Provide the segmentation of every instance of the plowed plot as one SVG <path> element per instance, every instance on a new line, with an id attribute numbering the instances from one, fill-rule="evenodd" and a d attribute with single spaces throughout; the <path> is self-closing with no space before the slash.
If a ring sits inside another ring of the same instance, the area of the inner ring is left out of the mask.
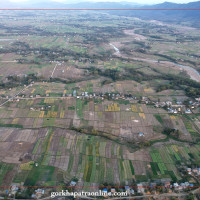
<path id="1" fill-rule="evenodd" d="M 108 181 L 123 181 L 131 179 L 134 172 L 134 168 L 133 164 L 128 160 L 136 160 L 142 157 L 147 161 L 151 159 L 148 154 L 143 151 L 135 153 L 130 153 L 130 151 L 125 147 L 99 137 L 82 135 L 73 131 L 68 131 L 56 128 L 58 129 L 46 131 L 46 137 L 43 138 L 41 134 L 37 141 L 33 150 L 34 157 L 35 161 L 39 159 L 40 161 L 40 156 L 42 157 L 42 161 L 43 165 L 48 165 L 52 166 L 57 167 L 69 173 L 71 177 L 74 175 L 78 176 L 82 176 L 84 181 L 91 183 L 99 181 L 101 182 Z M 145 175 L 145 165 L 138 161 L 133 161 L 139 169 L 136 169 L 137 174 L 141 175 Z M 113 168 L 113 163 L 118 164 Z M 81 175 L 83 172 L 83 176 Z"/>
<path id="2" fill-rule="evenodd" d="M 32 152 L 32 149 L 37 139 L 39 133 L 38 130 L 29 130 L 23 129 L 25 130 L 20 129 L 4 128 L 2 128 L 0 132 L 0 139 L 1 143 L 0 148 L 0 161 L 6 162 L 9 163 L 20 163 L 20 158 L 23 158 L 24 155 Z"/>
<path id="3" fill-rule="evenodd" d="M 122 101 L 117 102 L 108 100 L 96 102 L 92 100 L 79 99 L 74 97 L 60 98 L 55 97 L 51 98 L 45 97 L 44 98 L 34 99 L 24 99 L 17 102 L 10 102 L 8 109 L 0 108 L 0 116 L 5 126 L 32 128 L 38 128 L 51 126 L 52 127 L 56 126 L 68 128 L 72 125 L 77 128 L 86 128 L 93 127 L 97 131 L 105 132 L 105 133 L 118 136 L 118 135 L 128 139 L 139 140 L 143 139 L 148 140 L 159 138 L 161 133 L 157 132 L 154 132 L 154 126 L 163 126 L 163 121 L 161 115 L 157 114 L 153 115 L 155 108 L 141 104 L 132 104 Z M 51 91 L 56 89 L 58 85 L 55 84 Z M 140 132 L 144 133 L 143 137 L 139 137 Z M 36 109 L 36 111 L 32 111 L 32 109 Z M 166 117 L 168 120 L 168 116 L 166 113 Z"/>
<path id="4" fill-rule="evenodd" d="M 141 161 L 133 161 L 133 166 L 135 170 L 135 175 L 146 175 L 146 163 Z"/>
<path id="5" fill-rule="evenodd" d="M 174 128 L 173 124 L 171 119 L 168 119 L 164 118 L 163 121 L 164 126 L 172 129 Z"/>
<path id="6" fill-rule="evenodd" d="M 70 66 L 65 64 L 61 65 L 58 65 L 54 72 L 54 73 L 53 77 L 55 78 L 59 78 L 68 79 L 73 80 L 71 79 L 76 80 L 82 78 L 83 78 L 84 72 L 84 70 L 82 69 L 75 68 L 74 66 Z"/>
<path id="7" fill-rule="evenodd" d="M 6 77 L 9 76 L 17 75 L 18 76 L 22 76 L 30 73 L 36 73 L 40 76 L 41 75 L 46 78 L 49 78 L 51 74 L 50 71 L 50 70 L 54 68 L 54 65 L 50 64 L 46 64 L 36 65 L 32 64 L 30 67 L 30 64 L 21 64 L 13 62 L 12 63 L 8 62 L 3 62 L 5 63 L 0 62 L 0 73 L 1 75 Z"/>

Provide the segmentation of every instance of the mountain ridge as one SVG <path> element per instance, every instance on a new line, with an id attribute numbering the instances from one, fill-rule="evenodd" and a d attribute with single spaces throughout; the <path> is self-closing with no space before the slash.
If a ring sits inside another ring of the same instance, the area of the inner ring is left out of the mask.
<path id="1" fill-rule="evenodd" d="M 160 4 L 150 5 L 142 5 L 134 3 L 124 2 L 126 1 L 120 2 L 82 2 L 70 4 L 57 2 L 50 2 L 46 0 L 42 0 L 44 1 L 23 2 L 20 3 L 4 2 L 0 5 L 0 9 L 173 9 L 171 10 L 143 10 L 139 10 L 133 11 L 129 10 L 115 11 L 106 11 L 112 14 L 122 16 L 137 17 L 146 20 L 157 20 L 169 23 L 173 23 L 192 26 L 195 27 L 200 28 L 200 10 L 180 10 L 183 9 L 200 9 L 200 1 L 192 2 L 184 4 L 172 3 L 167 1 Z M 172 10 L 174 9 L 181 9 L 179 10 Z"/>

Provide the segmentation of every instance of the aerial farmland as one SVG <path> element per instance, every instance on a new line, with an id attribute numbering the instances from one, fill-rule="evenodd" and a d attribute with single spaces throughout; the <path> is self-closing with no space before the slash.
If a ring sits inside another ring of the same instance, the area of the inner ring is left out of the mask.
<path id="1" fill-rule="evenodd" d="M 22 187 L 21 191 L 14 192 L 20 197 L 30 198 L 34 191 L 23 186 L 46 187 L 44 195 L 48 196 L 52 186 L 60 186 L 55 190 L 59 191 L 73 184 L 80 187 L 75 188 L 71 187 L 71 191 L 95 191 L 100 189 L 121 186 L 123 191 L 125 186 L 136 186 L 140 183 L 144 186 L 156 185 L 164 187 L 169 181 L 171 185 L 186 183 L 198 187 L 200 180 L 200 153 L 200 122 L 199 97 L 200 93 L 199 58 L 199 41 L 193 41 L 200 33 L 199 29 L 191 30 L 181 26 L 165 24 L 160 25 L 156 22 L 131 17 L 119 16 L 111 13 L 75 11 L 66 13 L 53 11 L 46 12 L 25 11 L 21 13 L 8 11 L 1 11 L 0 33 L 0 186 L 13 186 Z M 146 188 L 144 194 L 154 191 Z M 164 188 L 161 193 L 169 192 L 168 188 Z M 2 187 L 1 191 L 3 195 L 7 189 Z M 194 189 L 189 188 L 185 193 Z M 141 193 L 135 189 L 136 194 Z M 174 187 L 171 192 L 176 192 Z"/>

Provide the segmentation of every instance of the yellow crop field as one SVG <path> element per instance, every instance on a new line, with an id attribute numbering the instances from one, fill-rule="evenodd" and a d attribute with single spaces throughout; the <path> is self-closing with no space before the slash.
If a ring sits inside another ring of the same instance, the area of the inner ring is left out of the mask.
<path id="1" fill-rule="evenodd" d="M 143 110 L 141 106 L 139 106 L 140 112 L 143 112 Z"/>
<path id="2" fill-rule="evenodd" d="M 60 113 L 60 118 L 64 118 L 64 112 L 63 109 Z"/>
<path id="3" fill-rule="evenodd" d="M 103 114 L 102 112 L 98 112 L 98 117 L 101 118 L 102 118 Z"/>
<path id="4" fill-rule="evenodd" d="M 51 90 L 46 90 L 46 94 L 52 93 L 51 92 Z"/>
<path id="5" fill-rule="evenodd" d="M 48 118 L 56 118 L 57 116 L 57 112 L 49 111 L 48 112 L 46 116 Z"/>
<path id="6" fill-rule="evenodd" d="M 27 105 L 32 105 L 34 101 L 32 100 L 31 100 L 27 102 Z"/>
<path id="7" fill-rule="evenodd" d="M 31 92 L 33 94 L 35 90 L 34 88 Z"/>
<path id="8" fill-rule="evenodd" d="M 178 152 L 178 150 L 177 146 L 173 145 L 172 144 L 173 149 L 177 152 Z"/>
<path id="9" fill-rule="evenodd" d="M 35 161 L 31 161 L 20 165 L 20 169 L 23 170 L 31 170 L 33 168 L 34 162 Z"/>
<path id="10" fill-rule="evenodd" d="M 46 112 L 42 111 L 41 110 L 39 117 L 39 118 L 43 118 L 44 117 L 44 113 Z"/>
<path id="11" fill-rule="evenodd" d="M 13 118 L 12 124 L 17 124 L 19 120 L 19 118 L 15 118 L 14 120 Z"/>
<path id="12" fill-rule="evenodd" d="M 143 113 L 139 113 L 139 116 L 144 119 L 146 118 L 145 114 Z"/>
<path id="13" fill-rule="evenodd" d="M 98 112 L 98 105 L 95 105 L 95 112 Z"/>
<path id="14" fill-rule="evenodd" d="M 176 116 L 171 115 L 170 118 L 172 119 L 176 119 Z"/>
<path id="15" fill-rule="evenodd" d="M 51 98 L 45 98 L 44 103 L 54 103 L 55 100 Z"/>
<path id="16" fill-rule="evenodd" d="M 146 88 L 145 90 L 144 88 L 144 92 L 152 92 L 154 91 L 150 88 Z"/>
<path id="17" fill-rule="evenodd" d="M 108 105 L 106 110 L 105 108 L 105 111 L 120 111 L 120 108 L 118 104 L 114 103 L 115 104 Z"/>
<path id="18" fill-rule="evenodd" d="M 137 107 L 136 105 L 131 105 L 131 108 L 132 112 L 138 112 Z"/>
<path id="19" fill-rule="evenodd" d="M 98 141 L 97 140 L 95 149 L 96 151 L 96 156 L 97 156 L 101 155 L 99 153 L 99 147 L 100 145 Z"/>
<path id="20" fill-rule="evenodd" d="M 5 91 L 0 91 L 0 94 L 5 94 Z"/>
<path id="21" fill-rule="evenodd" d="M 86 162 L 84 173 L 83 179 L 86 180 L 87 175 L 89 166 Z"/>

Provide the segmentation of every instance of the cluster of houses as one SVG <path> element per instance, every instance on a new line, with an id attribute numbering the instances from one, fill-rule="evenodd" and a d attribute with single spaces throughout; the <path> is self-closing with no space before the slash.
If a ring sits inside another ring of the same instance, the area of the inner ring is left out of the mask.
<path id="1" fill-rule="evenodd" d="M 39 199 L 45 194 L 45 190 L 43 189 L 38 188 L 38 189 L 34 191 L 34 193 L 30 196 L 34 199 Z"/>
<path id="2" fill-rule="evenodd" d="M 104 188 L 99 190 L 104 194 L 105 194 L 105 197 L 109 196 L 113 196 L 117 192 L 126 192 L 129 196 L 140 195 L 157 194 L 158 192 L 156 188 L 161 187 L 166 188 L 165 192 L 172 193 L 170 192 L 177 191 L 182 191 L 189 188 L 193 188 L 195 184 L 187 182 L 177 183 L 178 182 L 172 183 L 171 184 L 170 179 L 164 179 L 160 181 L 162 182 L 154 182 L 150 183 L 146 182 L 139 183 L 133 186 L 131 186 L 125 185 L 127 186 L 117 188 L 113 187 L 109 187 L 109 188 L 105 186 Z M 40 199 L 44 196 L 47 191 L 45 193 L 45 189 L 37 188 L 39 189 L 34 190 L 33 194 L 30 196 L 34 199 Z M 16 193 L 19 192 L 19 187 L 16 185 L 12 185 L 10 191 L 6 191 L 6 193 L 10 196 L 15 196 Z M 195 174 L 195 173 L 199 175 L 200 173 L 200 168 L 196 168 L 194 169 L 188 168 L 187 171 Z M 77 185 L 77 181 L 71 181 L 69 185 L 69 186 L 73 187 Z M 25 189 L 22 186 L 21 190 Z"/>
<path id="3" fill-rule="evenodd" d="M 123 188 L 119 188 L 118 191 L 122 192 L 128 192 L 126 193 L 130 196 L 139 195 L 144 195 L 155 194 L 159 192 L 155 189 L 158 187 L 162 187 L 168 190 L 164 191 L 170 193 L 174 191 L 182 191 L 186 189 L 194 187 L 194 184 L 188 182 L 184 182 L 179 184 L 180 183 L 174 183 L 172 184 L 169 182 L 164 183 L 166 184 L 160 185 L 159 186 L 155 183 L 151 183 L 150 185 L 146 183 L 139 183 L 135 186 L 126 186 Z M 109 189 L 105 188 L 101 191 L 106 194 L 108 195 L 106 196 L 112 196 L 116 191 L 117 193 L 116 188 L 112 187 Z"/>
<path id="4" fill-rule="evenodd" d="M 158 187 L 162 187 L 167 189 L 166 193 L 167 192 L 170 193 L 174 191 L 182 191 L 189 188 L 193 188 L 195 184 L 187 182 L 179 183 L 170 183 L 170 181 L 168 181 L 163 184 L 158 186 L 158 184 L 156 183 L 151 183 L 149 186 L 149 183 L 139 183 L 135 186 L 126 186 L 122 189 L 121 187 L 119 190 L 120 191 L 128 192 L 126 193 L 130 196 L 139 195 L 146 195 L 155 193 L 155 194 L 157 193 L 156 188 Z M 112 194 L 116 192 L 116 189 L 114 187 L 109 189 L 105 188 L 101 191 L 108 194 L 108 196 L 112 196 Z"/>
<path id="5" fill-rule="evenodd" d="M 194 183 L 184 182 L 179 183 L 175 182 L 176 183 L 169 182 L 172 180 L 168 178 L 166 178 L 151 183 L 147 182 L 142 182 L 137 184 L 133 186 L 129 186 L 127 185 L 123 187 L 106 187 L 106 186 L 102 189 L 100 189 L 105 195 L 106 193 L 105 197 L 108 196 L 112 196 L 114 193 L 119 192 L 128 192 L 126 193 L 130 196 L 139 195 L 153 194 L 154 192 L 156 195 L 157 191 L 156 188 L 161 187 L 168 189 L 164 191 L 170 193 L 174 191 L 182 191 L 189 188 L 193 188 L 194 187 Z M 71 181 L 70 184 L 70 186 L 76 186 L 77 182 L 73 181 Z"/>
<path id="6" fill-rule="evenodd" d="M 49 105 L 47 106 L 43 106 L 38 108 L 30 107 L 30 110 L 33 111 L 41 111 L 50 109 L 52 107 Z"/>
<path id="7" fill-rule="evenodd" d="M 98 99 L 105 100 L 103 99 L 122 100 L 127 100 L 131 102 L 129 103 L 136 103 L 149 104 L 153 105 L 157 108 L 162 107 L 160 108 L 165 108 L 170 113 L 176 114 L 181 113 L 181 114 L 185 113 L 186 114 L 190 114 L 192 113 L 192 109 L 194 109 L 199 106 L 200 106 L 200 98 L 196 98 L 195 100 L 189 100 L 187 105 L 185 105 L 185 103 L 181 101 L 176 101 L 178 102 L 174 103 L 171 101 L 166 101 L 162 102 L 154 101 L 150 99 L 147 97 L 134 97 L 130 94 L 110 93 L 95 93 L 83 92 L 80 94 L 78 94 L 76 90 L 72 90 L 74 91 L 70 94 L 63 93 L 63 97 L 72 97 L 80 99 L 90 99 L 95 98 L 93 99 Z M 21 95 L 19 95 L 12 99 L 9 100 L 11 101 L 19 101 L 19 98 L 25 98 L 25 95 L 23 94 Z M 35 98 L 39 98 L 42 96 L 38 94 L 35 95 L 35 96 L 31 94 L 29 97 L 32 98 L 37 97 Z M 49 97 L 49 95 L 47 92 L 46 97 Z M 7 98 L 9 98 L 8 95 Z"/>
<path id="8" fill-rule="evenodd" d="M 130 95 L 125 94 L 113 93 L 95 93 L 83 92 L 82 91 L 80 95 L 77 95 L 77 91 L 75 90 L 73 90 L 72 94 L 63 94 L 63 96 L 70 96 L 70 97 L 72 96 L 78 98 L 84 98 L 82 99 L 87 98 L 87 99 L 90 98 L 99 98 L 103 100 L 104 99 L 109 99 L 116 100 L 120 99 L 127 100 L 137 100 L 137 97 L 133 97 Z"/>
<path id="9" fill-rule="evenodd" d="M 187 168 L 187 173 L 194 176 L 200 176 L 200 168 Z"/>
<path id="10" fill-rule="evenodd" d="M 185 105 L 182 101 L 178 101 L 174 104 L 170 101 L 162 102 L 158 102 L 154 103 L 155 105 L 155 107 L 167 107 L 168 112 L 171 113 L 175 114 L 180 113 L 190 114 L 192 113 L 192 109 L 194 109 L 199 106 L 200 106 L 200 98 L 196 98 L 195 101 L 190 100 L 189 102 L 188 100 L 188 105 Z"/>
<path id="11" fill-rule="evenodd" d="M 15 197 L 17 192 L 20 193 L 22 193 L 23 190 L 25 190 L 25 186 L 24 188 L 22 185 L 18 184 L 13 184 L 12 186 L 11 184 L 10 190 L 6 190 L 6 194 L 10 197 L 14 196 Z M 45 190 L 43 189 L 38 188 L 38 190 L 37 188 L 31 196 L 33 199 L 39 199 L 45 194 Z"/>

